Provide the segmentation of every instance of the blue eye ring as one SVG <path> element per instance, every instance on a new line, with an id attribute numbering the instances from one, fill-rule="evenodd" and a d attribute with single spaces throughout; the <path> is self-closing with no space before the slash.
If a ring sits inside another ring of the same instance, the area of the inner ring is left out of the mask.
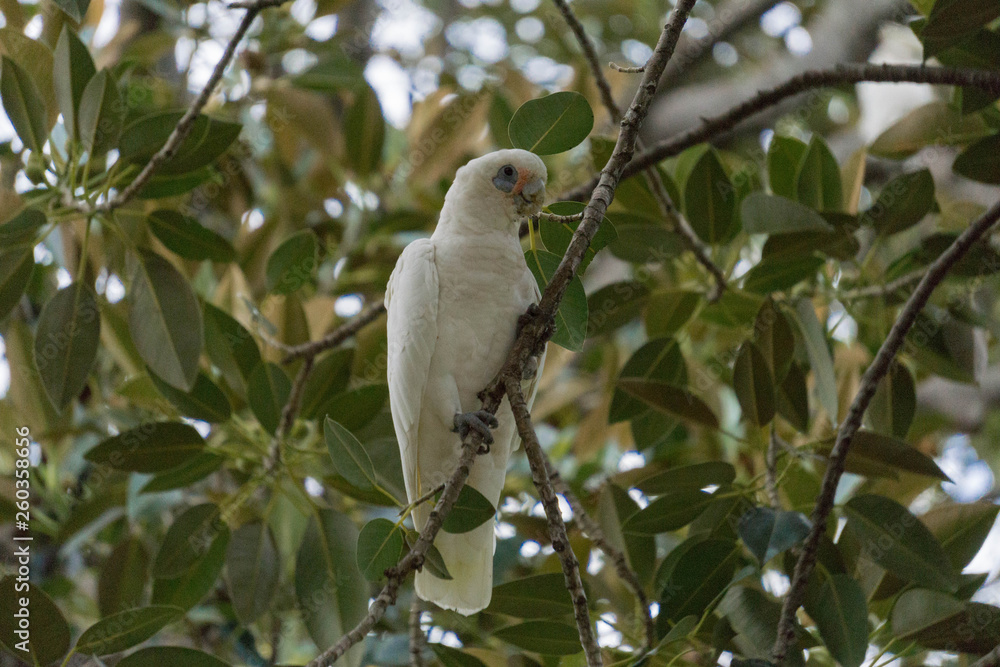
<path id="1" fill-rule="evenodd" d="M 513 165 L 508 164 L 503 166 L 498 170 L 497 174 L 492 180 L 495 187 L 499 190 L 506 193 L 511 193 L 517 182 L 518 173 Z"/>

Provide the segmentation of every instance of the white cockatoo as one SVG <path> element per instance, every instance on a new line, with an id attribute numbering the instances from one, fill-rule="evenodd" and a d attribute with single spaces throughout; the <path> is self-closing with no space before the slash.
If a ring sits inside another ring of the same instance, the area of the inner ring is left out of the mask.
<path id="1" fill-rule="evenodd" d="M 446 481 L 457 467 L 463 437 L 471 430 L 479 431 L 490 446 L 490 453 L 477 457 L 467 482 L 497 506 L 503 486 L 509 457 L 519 444 L 514 419 L 506 397 L 495 418 L 482 408 L 478 394 L 500 370 L 514 342 L 519 316 L 541 299 L 537 283 L 527 267 L 518 234 L 520 223 L 528 216 L 538 214 L 545 195 L 546 167 L 539 157 L 522 149 L 501 150 L 473 160 L 459 170 L 447 193 L 436 230 L 430 238 L 413 241 L 403 251 L 390 278 L 385 298 L 388 315 L 388 380 L 391 410 L 401 455 L 408 501 L 412 502 Z M 453 579 L 443 581 L 424 569 L 416 574 L 416 592 L 421 598 L 466 615 L 485 609 L 491 598 L 495 541 L 493 522 L 488 522 L 463 534 L 438 533 L 435 542 Z M 432 507 L 426 502 L 413 511 L 415 527 L 422 530 Z M 524 393 L 530 402 L 542 363 L 541 357 Z"/>

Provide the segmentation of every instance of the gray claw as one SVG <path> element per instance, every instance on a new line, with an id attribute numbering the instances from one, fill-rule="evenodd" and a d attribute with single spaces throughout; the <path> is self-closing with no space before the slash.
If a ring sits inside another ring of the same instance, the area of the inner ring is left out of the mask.
<path id="1" fill-rule="evenodd" d="M 477 431 L 482 437 L 484 444 L 489 445 L 493 443 L 494 439 L 490 429 L 498 427 L 499 423 L 494 415 L 485 410 L 479 410 L 456 414 L 454 418 L 453 428 L 453 432 L 457 432 L 463 440 L 468 436 L 471 431 Z"/>
<path id="2" fill-rule="evenodd" d="M 522 380 L 531 380 L 535 378 L 538 368 L 538 356 L 530 356 L 522 372 Z"/>

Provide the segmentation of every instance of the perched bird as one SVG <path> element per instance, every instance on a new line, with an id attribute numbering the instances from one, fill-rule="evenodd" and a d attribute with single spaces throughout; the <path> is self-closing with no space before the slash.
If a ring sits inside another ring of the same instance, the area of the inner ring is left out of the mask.
<path id="1" fill-rule="evenodd" d="M 475 429 L 491 444 L 489 453 L 477 457 L 467 483 L 498 505 L 510 454 L 519 446 L 513 415 L 506 397 L 495 418 L 483 409 L 477 395 L 500 370 L 514 342 L 519 316 L 540 299 L 538 285 L 526 265 L 518 234 L 520 221 L 539 212 L 545 195 L 546 167 L 539 157 L 525 150 L 501 150 L 473 160 L 459 169 L 447 195 L 433 236 L 410 243 L 400 256 L 389 281 L 385 301 L 388 312 L 388 380 L 391 412 L 401 454 L 407 495 L 411 503 L 447 480 L 457 467 L 463 437 Z M 416 575 L 416 592 L 421 598 L 469 616 L 489 605 L 492 588 L 495 541 L 493 522 L 488 522 L 462 535 L 438 532 L 435 542 L 453 579 L 443 581 L 424 569 Z M 432 508 L 426 502 L 412 512 L 417 530 L 422 529 Z M 530 404 L 543 361 L 541 357 L 525 391 Z"/>

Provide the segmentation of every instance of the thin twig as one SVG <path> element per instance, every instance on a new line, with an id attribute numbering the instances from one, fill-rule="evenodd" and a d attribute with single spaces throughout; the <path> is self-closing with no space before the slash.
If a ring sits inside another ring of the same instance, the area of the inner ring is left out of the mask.
<path id="1" fill-rule="evenodd" d="M 849 447 L 880 380 L 885 376 L 892 362 L 904 343 L 905 337 L 934 290 L 942 281 L 953 266 L 965 255 L 969 248 L 993 227 L 1000 218 L 1000 201 L 962 232 L 950 246 L 929 267 L 913 293 L 905 303 L 889 333 L 864 375 L 846 418 L 838 431 L 836 442 L 828 458 L 828 464 L 812 516 L 812 528 L 801 550 L 787 595 L 784 601 L 775 643 L 772 649 L 772 661 L 779 666 L 784 660 L 788 650 L 795 638 L 794 622 L 796 613 L 804 598 L 806 587 L 817 557 L 819 542 L 826 529 L 826 521 L 833 507 L 836 490 L 844 470 Z"/>
<path id="2" fill-rule="evenodd" d="M 766 454 L 766 485 L 767 491 L 772 507 L 776 510 L 781 510 L 781 503 L 778 488 L 777 461 L 778 457 L 779 441 L 775 424 L 772 422 L 770 429 L 770 436 Z"/>
<path id="3" fill-rule="evenodd" d="M 385 312 L 385 303 L 379 302 L 368 307 L 318 341 L 314 341 L 290 347 L 286 355 L 280 363 L 287 364 L 300 358 L 315 356 L 321 352 L 336 346 L 356 333 L 365 326 L 372 322 Z"/>
<path id="4" fill-rule="evenodd" d="M 604 664 L 601 651 L 591 623 L 587 599 L 583 586 L 579 563 L 572 549 L 561 514 L 557 496 L 550 482 L 545 458 L 538 441 L 524 397 L 519 376 L 512 377 L 508 376 L 505 381 L 505 388 L 521 440 L 530 465 L 533 481 L 538 491 L 546 516 L 552 546 L 561 562 L 566 586 L 574 606 L 574 614 L 581 642 L 585 652 L 588 667 L 600 667 Z"/>
<path id="5" fill-rule="evenodd" d="M 198 116 L 209 100 L 235 53 L 237 47 L 259 13 L 267 8 L 279 6 L 288 0 L 253 0 L 249 2 L 232 3 L 229 7 L 236 9 L 246 9 L 246 13 L 233 36 L 229 40 L 221 57 L 205 85 L 173 129 L 166 142 L 151 158 L 131 183 L 121 190 L 113 197 L 96 206 L 77 201 L 66 202 L 74 208 L 87 215 L 98 213 L 109 213 L 130 201 L 147 183 L 159 168 L 174 156 L 193 129 Z"/>
<path id="6" fill-rule="evenodd" d="M 282 409 L 278 426 L 271 441 L 269 453 L 269 458 L 266 468 L 269 473 L 275 471 L 281 463 L 281 447 L 285 438 L 290 432 L 300 406 L 303 390 L 314 363 L 314 356 L 307 356 L 299 370 L 292 384 L 288 399 Z"/>
<path id="7" fill-rule="evenodd" d="M 699 263 L 706 268 L 715 280 L 715 286 L 707 297 L 713 302 L 719 299 L 727 284 L 725 274 L 711 259 L 708 252 L 694 231 L 672 201 L 660 173 L 653 165 L 644 170 L 644 176 L 659 206 L 661 213 L 668 221 L 672 221 L 674 229 Z M 599 62 L 595 47 L 587 35 L 582 24 L 566 0 L 553 0 L 579 42 L 601 95 L 602 101 L 613 121 L 619 122 L 622 116 L 621 112 L 611 93 L 610 86 Z M 637 136 L 635 146 L 640 149 L 644 146 Z M 649 63 L 636 71 L 645 73 Z"/>
<path id="8" fill-rule="evenodd" d="M 653 144 L 632 159 L 623 169 L 621 178 L 627 178 L 665 159 L 676 155 L 691 147 L 724 134 L 748 118 L 777 104 L 786 99 L 811 89 L 865 82 L 888 83 L 919 83 L 973 87 L 1000 94 L 1000 74 L 985 70 L 899 65 L 843 64 L 831 69 L 804 72 L 773 88 L 763 91 L 717 116 L 705 119 L 698 127 Z M 599 184 L 599 178 L 564 194 L 563 199 L 586 200 Z"/>
<path id="9" fill-rule="evenodd" d="M 645 65 L 637 66 L 623 66 L 618 64 L 614 62 L 609 62 L 609 67 L 619 72 L 631 74 L 642 73 L 645 71 Z"/>
<path id="10" fill-rule="evenodd" d="M 701 39 L 691 38 L 687 32 L 679 42 L 675 56 L 668 65 L 660 82 L 661 90 L 667 91 L 679 81 L 697 64 L 711 54 L 715 45 L 726 40 L 736 32 L 758 18 L 781 0 L 730 0 L 721 6 L 716 6 L 713 19 L 709 23 L 709 33 Z"/>
<path id="11" fill-rule="evenodd" d="M 562 224 L 565 223 L 577 222 L 583 218 L 583 212 L 569 215 L 558 215 L 546 212 L 541 212 L 538 216 L 539 219 Z"/>
<path id="12" fill-rule="evenodd" d="M 926 269 L 921 268 L 906 274 L 887 283 L 879 285 L 871 285 L 849 290 L 836 297 L 841 300 L 849 300 L 866 298 L 887 296 L 892 294 L 919 281 L 926 273 Z"/>
<path id="13" fill-rule="evenodd" d="M 617 575 L 632 589 L 640 606 L 644 628 L 644 642 L 636 659 L 652 650 L 656 643 L 655 622 L 651 615 L 649 600 L 637 575 L 630 565 L 624 553 L 609 542 L 601 526 L 586 510 L 580 500 L 552 464 L 547 455 L 543 453 L 548 477 L 554 489 L 566 499 L 585 536 L 607 556 L 614 564 Z"/>
<path id="14" fill-rule="evenodd" d="M 426 645 L 426 637 L 422 628 L 421 623 L 423 607 L 423 602 L 415 593 L 410 607 L 409 626 L 409 645 L 410 663 L 411 667 L 424 667 L 424 660 L 423 655 Z"/>
<path id="15" fill-rule="evenodd" d="M 394 604 L 400 587 L 410 573 L 422 567 L 427 552 L 458 497 L 468 478 L 472 466 L 482 443 L 479 434 L 474 432 L 467 441 L 463 442 L 461 455 L 457 467 L 446 484 L 445 489 L 429 516 L 415 544 L 396 566 L 387 570 L 387 581 L 379 594 L 369 606 L 368 613 L 356 626 L 313 660 L 306 667 L 328 667 L 355 645 L 363 641 L 367 634 L 383 616 L 388 607 Z"/>

